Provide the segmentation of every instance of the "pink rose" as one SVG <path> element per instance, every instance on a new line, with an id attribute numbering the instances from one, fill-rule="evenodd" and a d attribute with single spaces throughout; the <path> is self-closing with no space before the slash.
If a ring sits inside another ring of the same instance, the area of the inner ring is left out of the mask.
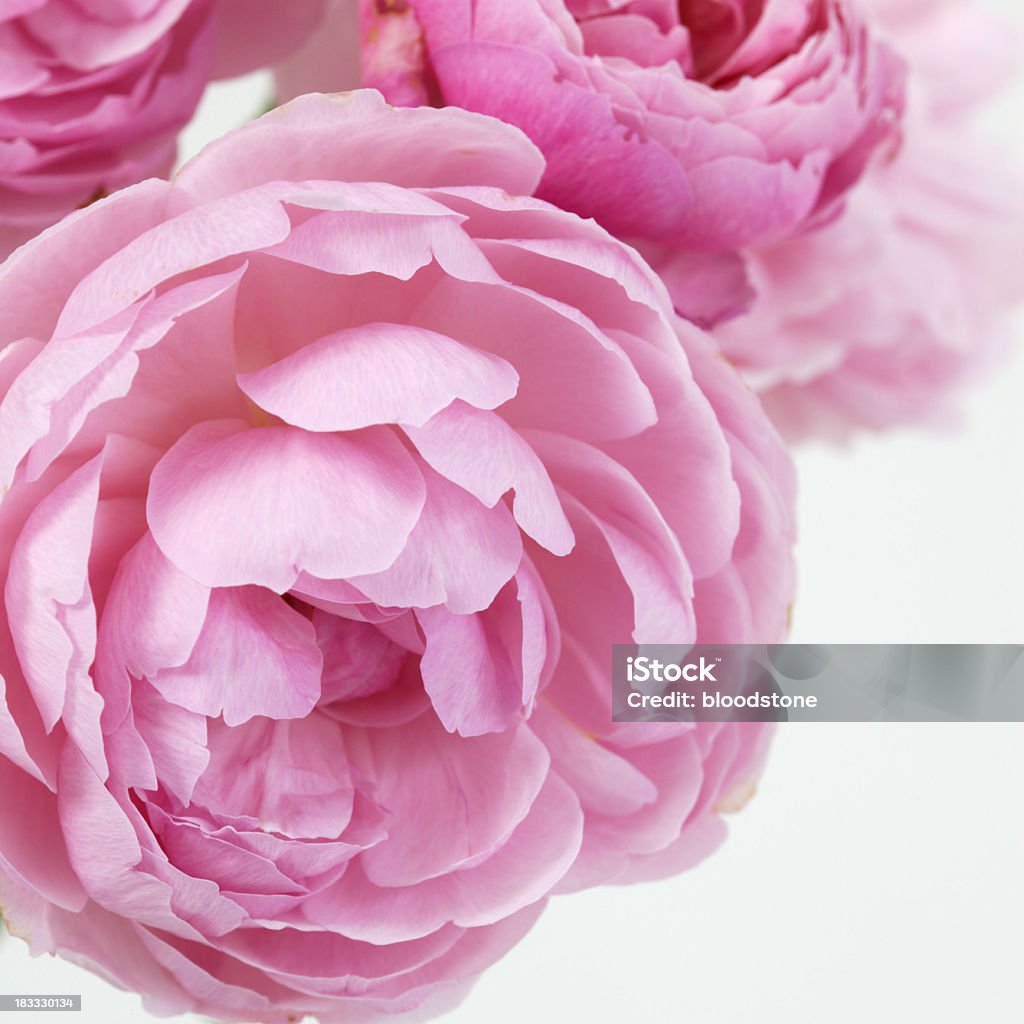
<path id="1" fill-rule="evenodd" d="M 281 60 L 297 47 L 323 15 L 324 0 L 101 0 L 5 0 L 0 6 L 0 258 L 70 211 L 102 195 L 152 175 L 166 175 L 173 165 L 177 132 L 189 121 L 210 78 L 240 74 Z"/>
<path id="2" fill-rule="evenodd" d="M 873 169 L 832 225 L 748 254 L 751 281 L 759 299 L 751 313 L 716 330 L 721 347 L 761 391 L 775 421 L 794 439 L 814 434 L 843 438 L 855 427 L 883 428 L 913 422 L 937 425 L 948 422 L 957 392 L 995 366 L 1008 341 L 1007 315 L 1024 296 L 1024 172 L 976 130 L 977 112 L 1014 66 L 1020 52 L 1015 33 L 968 1 L 874 0 L 897 44 L 912 53 L 914 70 L 903 146 L 892 160 Z"/>
<path id="3" fill-rule="evenodd" d="M 960 112 L 969 114 L 980 103 L 987 103 L 995 90 L 1019 69 L 1021 40 L 1019 23 L 994 11 L 990 0 L 865 0 L 866 6 L 913 72 L 912 90 L 916 101 L 947 116 Z"/>
<path id="4" fill-rule="evenodd" d="M 391 102 L 445 104 L 494 115 L 523 129 L 546 155 L 547 167 L 538 195 L 560 206 L 596 219 L 614 233 L 635 243 L 665 276 L 679 310 L 693 320 L 711 321 L 742 309 L 751 297 L 735 250 L 787 237 L 829 211 L 859 178 L 880 145 L 890 140 L 901 108 L 903 68 L 867 28 L 859 0 L 421 0 L 361 0 L 364 84 L 379 88 Z M 288 92 L 333 86 L 351 72 L 337 50 L 337 39 L 354 31 L 353 0 L 337 0 L 334 45 L 304 56 L 283 82 Z"/>
<path id="5" fill-rule="evenodd" d="M 741 801 L 757 774 L 769 732 L 759 726 L 612 725 L 608 650 L 612 641 L 777 640 L 792 593 L 792 467 L 756 400 L 698 330 L 672 320 L 664 288 L 637 256 L 594 224 L 527 197 L 544 171 L 540 155 L 514 127 L 457 110 L 391 110 L 373 93 L 304 98 L 215 143 L 170 182 L 146 181 L 76 214 L 24 247 L 0 269 L 0 563 L 6 611 L 0 642 L 0 897 L 15 932 L 141 993 L 159 1014 L 193 1010 L 231 1021 L 278 1021 L 308 1012 L 339 1023 L 449 1001 L 526 932 L 552 892 L 676 871 L 703 857 L 721 837 L 719 812 Z"/>

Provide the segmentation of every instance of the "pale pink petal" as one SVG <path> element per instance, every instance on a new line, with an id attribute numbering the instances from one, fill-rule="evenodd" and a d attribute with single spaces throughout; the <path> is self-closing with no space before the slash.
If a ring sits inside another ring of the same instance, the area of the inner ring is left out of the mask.
<path id="1" fill-rule="evenodd" d="M 240 387 L 260 407 L 294 426 L 315 431 L 354 430 L 375 424 L 398 423 L 419 426 L 457 398 L 479 408 L 492 409 L 515 397 L 519 376 L 506 361 L 433 332 L 405 325 L 380 323 L 349 328 L 309 345 L 286 359 L 239 378 Z"/>
<path id="2" fill-rule="evenodd" d="M 419 517 L 426 494 L 422 476 L 393 433 L 378 427 L 352 436 L 307 434 L 293 428 L 277 427 L 251 430 L 237 422 L 218 422 L 197 426 L 172 448 L 153 472 L 147 512 L 156 543 L 177 567 L 211 586 L 258 584 L 284 594 L 303 571 L 328 579 L 379 571 L 395 561 Z"/>
<path id="3" fill-rule="evenodd" d="M 427 489 L 424 511 L 395 564 L 376 576 L 355 576 L 350 582 L 378 605 L 408 608 L 425 608 L 441 605 L 459 616 L 479 612 L 491 606 L 497 594 L 517 571 L 522 557 L 522 541 L 513 517 L 503 503 L 489 509 L 471 494 L 424 466 L 422 470 Z"/>
<path id="4" fill-rule="evenodd" d="M 101 618 L 97 682 L 104 699 L 104 729 L 109 732 L 124 718 L 130 703 L 130 676 L 139 679 L 154 677 L 161 670 L 185 664 L 191 654 L 206 619 L 211 591 L 176 568 L 160 551 L 148 533 L 121 562 Z"/>
<path id="5" fill-rule="evenodd" d="M 238 587 L 212 590 L 203 626 L 187 662 L 179 667 L 163 669 L 150 677 L 151 684 L 170 702 L 212 719 L 222 716 L 227 726 L 239 725 L 258 715 L 270 719 L 293 719 L 307 716 L 319 700 L 323 660 L 312 624 L 272 592 L 258 587 Z"/>
<path id="6" fill-rule="evenodd" d="M 175 182 L 195 197 L 207 200 L 280 178 L 386 182 L 415 187 L 473 185 L 483 182 L 521 194 L 531 194 L 543 167 L 540 155 L 520 132 L 494 119 L 478 117 L 458 110 L 436 111 L 426 108 L 410 111 L 392 110 L 372 90 L 333 96 L 306 95 L 232 134 L 230 145 L 215 142 L 181 171 Z M 409 125 L 416 124 L 417 143 L 410 149 Z"/>
<path id="7" fill-rule="evenodd" d="M 55 330 L 57 336 L 72 336 L 104 322 L 143 297 L 164 280 L 233 256 L 273 245 L 287 237 L 291 227 L 287 214 L 274 194 L 256 190 L 242 195 L 228 197 L 201 210 L 193 209 L 156 225 L 126 244 L 85 277 L 68 298 Z M 142 250 L 159 253 L 158 259 L 139 259 Z"/>
<path id="8" fill-rule="evenodd" d="M 308 838 L 338 838 L 352 819 L 354 788 L 345 753 L 343 733 L 338 725 L 325 716 L 314 714 L 293 722 L 254 721 L 237 729 L 226 721 L 210 730 L 211 763 L 195 790 L 194 803 L 214 809 L 221 815 L 243 815 L 257 820 L 263 832 Z"/>
<path id="9" fill-rule="evenodd" d="M 379 888 L 354 867 L 321 896 L 308 901 L 312 919 L 353 938 L 376 943 L 395 943 L 430 934 L 450 921 L 466 928 L 492 924 L 541 899 L 563 877 L 579 850 L 583 819 L 575 793 L 557 776 L 551 774 L 534 800 L 529 813 L 502 846 L 481 863 L 429 879 L 416 886 Z"/>
<path id="10" fill-rule="evenodd" d="M 470 737 L 505 729 L 521 708 L 530 706 L 548 656 L 548 641 L 543 605 L 532 572 L 505 585 L 487 609 L 476 614 L 457 615 L 440 606 L 418 610 L 415 614 L 427 643 L 421 664 L 423 684 L 440 719 L 448 730 Z"/>
<path id="11" fill-rule="evenodd" d="M 196 784 L 211 762 L 208 747 L 208 722 L 203 716 L 193 713 L 161 697 L 156 689 L 146 682 L 137 680 L 132 686 L 132 708 L 134 725 L 149 751 L 160 785 L 186 806 L 190 801 Z"/>
<path id="12" fill-rule="evenodd" d="M 77 912 L 86 905 L 88 897 L 68 858 L 57 814 L 57 797 L 37 781 L 26 776 L 21 769 L 5 758 L 0 758 L 0 781 L 5 797 L 0 807 L 0 881 L 7 875 L 23 886 L 39 894 L 55 907 Z"/>
<path id="13" fill-rule="evenodd" d="M 446 733 L 433 716 L 426 715 L 399 729 L 365 730 L 361 744 L 350 738 L 349 754 L 362 770 L 371 768 L 379 801 L 392 812 L 387 839 L 359 859 L 370 881 L 381 886 L 412 885 L 447 872 L 493 850 L 525 818 L 543 784 L 548 770 L 548 753 L 524 725 L 513 726 L 505 732 L 472 738 L 454 737 Z M 425 802 L 419 794 L 430 792 L 432 798 Z M 415 787 L 407 785 L 410 777 L 418 779 Z"/>
<path id="14" fill-rule="evenodd" d="M 494 506 L 507 491 L 514 490 L 512 510 L 523 531 L 554 554 L 563 555 L 571 551 L 574 541 L 573 533 L 542 461 L 518 433 L 498 417 L 456 401 L 419 427 L 404 427 L 420 454 L 436 471 L 475 496 L 488 507 Z M 487 450 L 490 456 L 485 461 L 475 457 L 478 444 Z"/>
<path id="15" fill-rule="evenodd" d="M 78 470 L 39 505 L 26 524 L 13 553 L 4 595 L 8 623 L 25 676 L 49 732 L 60 720 L 92 768 L 105 778 L 108 769 L 99 722 L 103 703 L 96 691 L 89 673 L 96 651 L 97 623 L 88 576 L 88 562 L 98 498 L 102 455 Z M 55 550 L 70 552 L 74 556 L 54 559 L 49 553 Z"/>

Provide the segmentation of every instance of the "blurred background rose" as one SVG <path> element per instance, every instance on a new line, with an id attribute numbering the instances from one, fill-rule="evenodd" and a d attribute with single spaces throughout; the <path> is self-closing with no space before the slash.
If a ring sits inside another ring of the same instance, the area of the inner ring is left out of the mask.
<path id="1" fill-rule="evenodd" d="M 278 63 L 298 47 L 322 18 L 326 0 L 66 0 L 6 0 L 0 7 L 0 258 L 72 210 L 117 189 L 150 176 L 165 176 L 174 165 L 178 133 L 190 120 L 210 79 L 234 76 Z"/>
<path id="2" fill-rule="evenodd" d="M 1011 313 L 1024 297 L 1024 164 L 1006 142 L 983 129 L 984 116 L 1019 71 L 1021 27 L 970 0 L 872 0 L 894 48 L 908 56 L 909 96 L 898 148 L 872 168 L 833 222 L 781 244 L 752 250 L 747 254 L 750 279 L 759 297 L 749 313 L 721 326 L 715 334 L 724 351 L 763 394 L 771 415 L 792 440 L 816 434 L 842 440 L 858 427 L 881 429 L 912 422 L 941 427 L 959 421 L 964 390 L 989 383 L 1015 344 Z"/>

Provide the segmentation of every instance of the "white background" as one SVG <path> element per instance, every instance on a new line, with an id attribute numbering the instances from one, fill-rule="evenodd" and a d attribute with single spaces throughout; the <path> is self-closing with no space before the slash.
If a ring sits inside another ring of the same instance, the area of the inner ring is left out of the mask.
<path id="1" fill-rule="evenodd" d="M 698 870 L 669 881 L 639 887 L 602 889 L 556 900 L 528 938 L 482 979 L 463 1007 L 445 1019 L 450 1024 L 586 1021 L 715 1024 L 918 1024 L 1019 1024 L 1024 1018 L 1024 732 L 1022 726 L 797 725 L 781 729 L 760 794 L 735 821 L 727 846 Z M 792 639 L 803 642 L 1020 642 L 1024 636 L 1024 316 L 1020 317 L 1016 355 L 997 378 L 967 401 L 964 426 L 946 437 L 911 431 L 858 439 L 846 450 L 811 445 L 800 451 L 800 590 Z M 7 938 L 0 949 L 0 991 L 84 994 L 86 1011 L 80 1018 L 42 1013 L 6 1015 L 2 1024 L 132 1022 L 142 1019 L 139 1001 L 64 963 L 28 958 L 21 943 Z M 269 86 L 257 76 L 213 89 L 184 142 L 188 152 L 259 111 Z M 1024 157 L 1024 86 L 993 115 L 993 127 Z M 990 0 L 990 5 L 1012 10 L 1015 0 Z"/>

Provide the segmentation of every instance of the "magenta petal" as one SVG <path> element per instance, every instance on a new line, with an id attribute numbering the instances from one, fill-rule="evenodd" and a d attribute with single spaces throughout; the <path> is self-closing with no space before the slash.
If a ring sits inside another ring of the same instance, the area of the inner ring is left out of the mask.
<path id="1" fill-rule="evenodd" d="M 72 867 L 91 898 L 113 912 L 137 919 L 141 917 L 159 926 L 171 924 L 170 888 L 150 874 L 137 870 L 143 859 L 143 850 L 131 822 L 115 798 L 73 747 L 66 747 L 62 756 L 58 794 L 59 818 Z M 105 851 L 102 858 L 95 856 L 97 848 Z"/>
<path id="2" fill-rule="evenodd" d="M 479 43 L 440 47 L 432 54 L 445 97 L 451 103 L 498 117 L 524 130 L 546 155 L 547 167 L 538 194 L 555 205 L 597 218 L 617 233 L 668 235 L 683 223 L 694 202 L 687 177 L 668 146 L 639 128 L 633 129 L 608 96 L 569 81 L 549 58 L 526 47 Z"/>
<path id="3" fill-rule="evenodd" d="M 631 814 L 657 800 L 658 791 L 654 783 L 635 767 L 593 737 L 586 735 L 567 718 L 550 706 L 541 706 L 531 720 L 531 727 L 545 743 L 551 753 L 554 767 L 575 791 L 585 811 L 617 815 Z"/>

